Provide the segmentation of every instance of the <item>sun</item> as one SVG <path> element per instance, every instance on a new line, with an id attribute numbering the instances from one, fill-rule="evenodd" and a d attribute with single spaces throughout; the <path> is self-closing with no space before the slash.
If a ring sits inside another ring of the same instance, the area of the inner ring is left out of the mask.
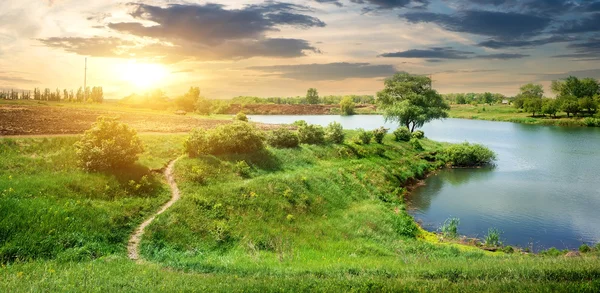
<path id="1" fill-rule="evenodd" d="M 141 63 L 133 62 L 129 62 L 124 68 L 122 74 L 124 80 L 130 82 L 134 86 L 140 89 L 146 89 L 157 86 L 162 80 L 166 78 L 168 74 L 168 70 L 163 66 L 159 64 Z"/>

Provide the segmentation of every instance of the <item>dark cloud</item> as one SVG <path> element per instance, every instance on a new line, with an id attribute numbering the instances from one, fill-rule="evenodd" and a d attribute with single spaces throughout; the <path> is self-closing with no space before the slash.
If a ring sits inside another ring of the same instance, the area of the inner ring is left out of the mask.
<path id="1" fill-rule="evenodd" d="M 574 59 L 595 60 L 600 60 L 600 39 L 588 39 L 588 40 L 580 42 L 569 44 L 567 47 L 574 50 L 574 53 L 562 54 L 554 56 L 552 57 L 559 58 L 570 58 Z"/>
<path id="2" fill-rule="evenodd" d="M 578 20 L 569 21 L 558 28 L 554 33 L 560 34 L 577 33 L 600 32 L 600 13 L 595 13 L 587 17 L 584 17 Z"/>
<path id="3" fill-rule="evenodd" d="M 478 46 L 497 49 L 505 48 L 518 47 L 520 48 L 525 47 L 532 47 L 544 45 L 554 43 L 560 43 L 573 41 L 575 40 L 573 37 L 556 35 L 550 37 L 537 39 L 523 40 L 510 40 L 500 41 L 492 39 L 481 42 L 477 44 Z"/>
<path id="4" fill-rule="evenodd" d="M 261 66 L 250 67 L 246 69 L 272 74 L 276 74 L 280 77 L 292 79 L 313 81 L 318 80 L 342 80 L 350 78 L 374 78 L 390 76 L 397 72 L 393 65 L 372 65 L 368 63 L 331 63 L 327 64 L 315 64 L 295 65 Z"/>
<path id="5" fill-rule="evenodd" d="M 411 12 L 399 16 L 412 23 L 434 23 L 445 29 L 450 31 L 461 32 L 492 37 L 503 40 L 529 37 L 537 35 L 549 26 L 552 20 L 551 18 L 511 12 L 503 12 L 476 10 L 465 10 L 452 15 L 428 12 Z"/>
<path id="6" fill-rule="evenodd" d="M 517 59 L 527 57 L 530 55 L 520 54 L 503 53 L 495 54 L 488 54 L 478 55 L 474 52 L 457 50 L 450 47 L 434 47 L 427 49 L 414 49 L 398 52 L 381 54 L 380 57 L 386 57 L 391 58 L 395 57 L 400 58 L 412 58 L 425 59 L 429 62 L 441 62 L 444 60 L 471 59 L 486 59 L 493 60 L 491 59 L 502 60 Z"/>
<path id="7" fill-rule="evenodd" d="M 336 0 L 314 0 L 315 2 L 327 4 L 331 4 L 335 5 L 339 7 L 342 7 L 343 5 L 340 1 Z"/>
<path id="8" fill-rule="evenodd" d="M 593 69 L 589 70 L 586 70 L 570 71 L 562 73 L 552 74 L 537 74 L 540 81 L 554 80 L 567 78 L 567 77 L 571 76 L 575 76 L 581 78 L 585 78 L 589 77 L 596 78 L 600 78 L 600 69 Z"/>
<path id="9" fill-rule="evenodd" d="M 407 7 L 416 8 L 423 8 L 429 5 L 430 0 L 350 0 L 350 2 L 358 4 L 367 4 L 371 6 L 375 9 L 386 9 L 403 8 Z"/>
<path id="10" fill-rule="evenodd" d="M 15 74 L 12 72 L 0 72 L 0 82 L 2 82 L 10 84 L 34 84 L 39 83 L 39 81 L 26 78 L 20 76 Z"/>
<path id="11" fill-rule="evenodd" d="M 307 40 L 283 38 L 267 38 L 266 33 L 278 30 L 280 26 L 292 26 L 301 28 L 322 27 L 326 24 L 314 17 L 304 14 L 312 10 L 307 7 L 288 3 L 268 1 L 262 4 L 249 5 L 239 9 L 226 9 L 224 5 L 214 4 L 195 5 L 191 4 L 174 4 L 163 7 L 144 4 L 129 4 L 132 8 L 131 14 L 135 19 L 153 22 L 153 26 L 135 22 L 111 23 L 107 27 L 120 32 L 138 37 L 150 38 L 151 44 L 147 38 L 143 44 L 116 38 L 52 38 L 39 40 L 47 46 L 57 48 L 83 55 L 106 57 L 130 57 L 156 59 L 165 62 L 177 62 L 190 59 L 199 60 L 209 60 L 240 59 L 256 57 L 267 57 L 290 58 L 304 56 L 307 52 L 320 53 L 318 49 L 311 46 Z"/>

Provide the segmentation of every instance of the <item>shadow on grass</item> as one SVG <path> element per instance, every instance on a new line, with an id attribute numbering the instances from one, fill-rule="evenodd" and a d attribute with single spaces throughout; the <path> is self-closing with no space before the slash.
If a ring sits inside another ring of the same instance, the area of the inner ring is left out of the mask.
<path id="1" fill-rule="evenodd" d="M 103 171 L 102 173 L 109 176 L 113 176 L 122 188 L 126 190 L 131 194 L 142 196 L 153 196 L 159 191 L 162 184 L 160 180 L 161 177 L 160 172 L 152 171 L 147 167 L 137 163 L 133 165 L 122 167 L 116 169 Z"/>
<path id="2" fill-rule="evenodd" d="M 227 161 L 233 163 L 240 161 L 245 161 L 249 164 L 257 168 L 267 171 L 277 171 L 281 170 L 282 162 L 273 154 L 269 150 L 265 150 L 258 152 L 254 153 L 242 154 L 234 154 L 224 155 L 211 159 L 218 162 L 218 158 L 222 159 L 223 161 Z"/>

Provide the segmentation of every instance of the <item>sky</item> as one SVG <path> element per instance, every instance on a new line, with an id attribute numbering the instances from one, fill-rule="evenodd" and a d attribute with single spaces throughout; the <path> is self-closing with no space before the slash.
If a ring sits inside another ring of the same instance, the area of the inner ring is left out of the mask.
<path id="1" fill-rule="evenodd" d="M 83 85 L 85 61 L 87 57 L 87 85 L 104 87 L 106 98 L 118 98 L 159 88 L 172 97 L 182 94 L 191 86 L 198 86 L 207 98 L 230 98 L 236 96 L 303 96 L 313 86 L 322 95 L 372 95 L 383 88 L 383 80 L 397 72 L 432 75 L 434 87 L 441 93 L 476 92 L 496 92 L 508 95 L 516 94 L 520 86 L 530 82 L 541 83 L 550 97 L 550 81 L 571 75 L 600 78 L 600 0 L 302 0 L 221 0 L 203 1 L 149 0 L 133 2 L 109 0 L 0 0 L 0 89 L 66 88 L 75 89 Z"/>

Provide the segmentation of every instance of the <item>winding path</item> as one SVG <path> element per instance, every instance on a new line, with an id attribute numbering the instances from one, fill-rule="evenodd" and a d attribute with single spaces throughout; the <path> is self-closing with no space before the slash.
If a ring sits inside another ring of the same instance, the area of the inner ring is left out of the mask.
<path id="1" fill-rule="evenodd" d="M 147 226 L 154 221 L 157 216 L 163 213 L 169 208 L 176 202 L 180 199 L 180 192 L 175 181 L 173 174 L 174 166 L 179 158 L 170 162 L 164 172 L 165 178 L 166 178 L 171 190 L 171 198 L 166 204 L 162 206 L 160 210 L 154 214 L 140 225 L 131 236 L 128 243 L 128 257 L 133 260 L 140 260 L 139 251 L 139 245 L 142 237 Z"/>

